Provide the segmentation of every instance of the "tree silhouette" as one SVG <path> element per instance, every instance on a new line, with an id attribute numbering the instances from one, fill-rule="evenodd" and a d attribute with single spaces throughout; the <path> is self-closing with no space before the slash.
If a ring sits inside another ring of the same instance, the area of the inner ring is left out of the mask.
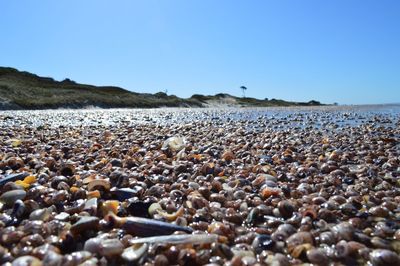
<path id="1" fill-rule="evenodd" d="M 243 98 L 245 98 L 245 92 L 247 89 L 247 87 L 243 86 L 241 86 L 240 89 L 241 89 L 243 94 Z"/>

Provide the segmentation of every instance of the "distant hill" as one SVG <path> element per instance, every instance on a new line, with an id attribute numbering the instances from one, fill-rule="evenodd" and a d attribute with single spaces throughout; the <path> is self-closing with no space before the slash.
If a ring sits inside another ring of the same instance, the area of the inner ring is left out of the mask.
<path id="1" fill-rule="evenodd" d="M 207 107 L 230 106 L 255 106 L 259 107 L 266 106 L 302 106 L 321 105 L 321 103 L 314 101 L 304 103 L 298 102 L 290 102 L 275 99 L 263 100 L 252 98 L 243 98 L 232 96 L 228 94 L 217 94 L 213 96 L 206 96 L 196 94 L 187 99 L 181 98 L 174 95 L 168 95 L 161 92 L 154 94 L 132 92 L 119 87 L 109 86 L 96 86 L 77 83 L 69 79 L 61 81 L 57 81 L 52 78 L 38 76 L 28 72 L 22 72 L 12 68 L 4 67 L 0 67 L 0 110 L 15 109 L 44 109 L 67 108 L 87 108 L 91 107 L 110 108 L 142 108 L 165 107 Z"/>

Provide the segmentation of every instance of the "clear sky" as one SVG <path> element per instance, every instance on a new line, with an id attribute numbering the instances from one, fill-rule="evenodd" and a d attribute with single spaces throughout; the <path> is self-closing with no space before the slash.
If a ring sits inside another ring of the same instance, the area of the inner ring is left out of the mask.
<path id="1" fill-rule="evenodd" d="M 1 0 L 0 5 L 0 65 L 12 67 L 61 80 L 68 77 L 78 82 L 100 85 L 114 85 L 138 92 L 155 92 L 167 90 L 169 94 L 188 97 L 195 93 L 210 94 L 225 92 L 241 96 L 240 85 L 248 86 L 247 96 L 262 98 L 277 98 L 299 101 L 317 100 L 327 103 L 337 102 L 341 104 L 384 103 L 400 102 L 400 0 L 342 0 L 327 1 L 317 0 L 269 1 L 201 0 L 127 1 L 77 0 L 45 0 L 37 1 Z"/>

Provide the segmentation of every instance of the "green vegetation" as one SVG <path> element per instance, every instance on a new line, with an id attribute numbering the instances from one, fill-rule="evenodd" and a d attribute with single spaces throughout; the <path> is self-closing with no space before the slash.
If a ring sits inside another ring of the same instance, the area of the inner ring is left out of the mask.
<path id="1" fill-rule="evenodd" d="M 199 102 L 188 99 L 182 99 L 175 96 L 170 96 L 161 93 L 155 94 L 143 94 L 131 92 L 121 88 L 109 86 L 99 87 L 89 85 L 79 84 L 68 79 L 58 82 L 51 78 L 40 77 L 36 75 L 26 72 L 20 72 L 15 69 L 9 68 L 0 68 L 0 108 L 5 109 L 35 109 L 58 108 L 82 108 L 90 106 L 94 106 L 106 108 L 128 107 L 137 108 L 146 108 L 166 106 L 170 107 L 179 106 L 202 106 Z"/>
<path id="2" fill-rule="evenodd" d="M 231 105 L 238 105 L 242 107 L 263 107 L 284 106 L 319 106 L 324 105 L 319 102 L 314 100 L 307 102 L 292 102 L 276 99 L 270 99 L 266 98 L 262 100 L 263 99 L 259 99 L 248 97 L 238 97 L 227 94 L 220 93 L 213 96 L 208 96 L 196 94 L 190 98 L 201 102 L 206 105 L 212 103 L 212 102 L 217 103 L 223 103 L 227 104 L 231 103 Z"/>
<path id="3" fill-rule="evenodd" d="M 209 106 L 210 102 L 217 103 L 224 103 L 228 98 L 233 105 L 248 106 L 279 106 L 302 105 L 320 105 L 320 103 L 315 101 L 307 103 L 294 103 L 281 100 L 262 100 L 251 98 L 242 98 L 236 97 L 226 94 L 218 94 L 214 96 L 194 95 L 188 99 L 184 99 L 161 92 L 154 94 L 132 92 L 118 87 L 108 86 L 96 86 L 80 84 L 68 79 L 61 81 L 56 81 L 52 78 L 42 77 L 26 72 L 21 72 L 15 69 L 11 68 L 0 67 L 0 109 L 37 109 L 60 108 L 83 108 L 93 106 L 105 108 L 142 108 L 165 107 L 200 107 Z"/>

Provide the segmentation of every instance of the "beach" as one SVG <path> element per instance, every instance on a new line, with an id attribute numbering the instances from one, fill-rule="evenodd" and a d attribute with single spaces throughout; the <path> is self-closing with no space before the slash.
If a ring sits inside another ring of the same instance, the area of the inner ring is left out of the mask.
<path id="1" fill-rule="evenodd" d="M 190 108 L 0 111 L 0 264 L 9 265 L 273 265 L 400 265 L 400 105 L 246 108 Z"/>

